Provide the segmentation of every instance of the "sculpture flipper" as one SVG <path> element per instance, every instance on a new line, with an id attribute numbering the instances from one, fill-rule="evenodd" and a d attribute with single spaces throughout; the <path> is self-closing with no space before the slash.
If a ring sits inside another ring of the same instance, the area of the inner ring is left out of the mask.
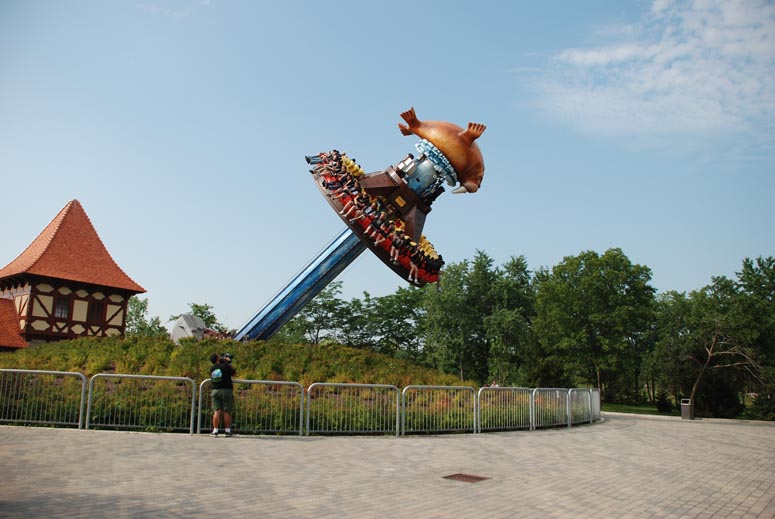
<path id="1" fill-rule="evenodd" d="M 420 122 L 417 118 L 413 106 L 410 109 L 400 114 L 401 118 L 408 123 L 408 126 L 404 125 L 400 123 L 398 125 L 401 132 L 405 137 L 412 134 L 415 132 L 411 129 L 419 126 Z"/>
<path id="2" fill-rule="evenodd" d="M 475 123 L 469 122 L 467 129 L 458 134 L 463 142 L 465 142 L 470 146 L 472 142 L 482 135 L 486 128 L 484 124 L 479 123 Z"/>

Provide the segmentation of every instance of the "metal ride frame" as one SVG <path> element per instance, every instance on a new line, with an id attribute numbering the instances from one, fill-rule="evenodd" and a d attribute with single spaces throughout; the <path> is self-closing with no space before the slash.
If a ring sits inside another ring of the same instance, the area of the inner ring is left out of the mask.
<path id="1" fill-rule="evenodd" d="M 380 434 L 400 436 L 408 434 L 476 433 L 491 431 L 530 430 L 553 427 L 569 427 L 601 420 L 600 393 L 595 389 L 485 387 L 478 389 L 467 386 L 406 386 L 400 392 L 396 386 L 380 384 L 313 383 L 305 389 L 297 382 L 234 379 L 238 408 L 233 427 L 239 434 L 352 435 Z M 212 416 L 209 403 L 209 378 L 199 384 L 198 401 L 196 383 L 191 378 L 113 374 L 98 374 L 89 379 L 87 395 L 87 379 L 82 373 L 53 371 L 0 369 L 0 423 L 91 428 L 201 433 L 210 429 L 201 425 Z"/>

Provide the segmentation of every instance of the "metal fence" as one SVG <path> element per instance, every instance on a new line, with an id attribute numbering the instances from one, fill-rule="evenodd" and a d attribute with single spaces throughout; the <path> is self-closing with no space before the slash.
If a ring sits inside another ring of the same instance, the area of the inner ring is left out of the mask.
<path id="1" fill-rule="evenodd" d="M 89 393 L 85 428 L 100 427 L 115 429 L 131 429 L 153 431 L 183 431 L 194 432 L 196 386 L 192 379 L 184 377 L 151 376 L 112 374 L 97 374 L 92 377 L 89 383 Z"/>
<path id="2" fill-rule="evenodd" d="M 72 372 L 30 370 L 8 369 L 0 369 L 0 422 L 28 425 L 40 424 L 82 428 L 87 379 L 84 374 Z"/>
<path id="3" fill-rule="evenodd" d="M 297 382 L 234 379 L 235 410 L 232 414 L 232 431 L 241 434 L 259 434 L 263 433 L 282 434 L 303 434 L 304 414 L 304 388 Z M 211 379 L 207 379 L 199 385 L 199 393 L 197 433 L 212 431 L 212 420 Z"/>
<path id="4" fill-rule="evenodd" d="M 307 397 L 306 433 L 339 434 L 399 434 L 399 389 L 394 385 L 367 384 L 312 383 L 308 388 Z"/>
<path id="5" fill-rule="evenodd" d="M 592 411 L 591 394 L 589 390 L 581 389 L 570 389 L 568 392 L 568 407 L 567 412 L 568 420 L 568 428 L 575 424 L 586 423 L 592 423 Z"/>
<path id="6" fill-rule="evenodd" d="M 478 390 L 468 386 L 407 386 L 401 391 L 394 385 L 313 383 L 306 390 L 296 382 L 234 379 L 235 407 L 232 429 L 240 434 L 388 434 L 392 435 L 529 430 L 592 423 L 601 419 L 600 392 L 595 389 L 485 387 Z M 83 428 L 99 428 L 200 433 L 211 430 L 212 409 L 210 394 L 211 380 L 206 378 L 199 386 L 197 407 L 197 386 L 191 378 L 110 374 L 98 374 L 89 379 L 87 399 L 87 378 L 81 373 L 70 372 L 0 369 L 0 422 L 23 425 L 47 425 Z"/>
<path id="7" fill-rule="evenodd" d="M 554 427 L 562 425 L 568 425 L 570 422 L 568 415 L 568 389 L 562 388 L 537 388 L 533 390 L 531 404 L 533 420 L 532 429 L 547 427 Z"/>
<path id="8" fill-rule="evenodd" d="M 405 387 L 402 392 L 402 434 L 413 433 L 476 432 L 476 395 L 474 387 L 464 386 L 427 386 L 411 385 Z"/>
<path id="9" fill-rule="evenodd" d="M 532 390 L 528 388 L 508 387 L 484 387 L 479 389 L 477 397 L 478 404 L 477 408 L 478 414 L 477 420 L 478 432 L 511 430 L 530 429 L 533 422 L 531 401 L 532 397 Z"/>

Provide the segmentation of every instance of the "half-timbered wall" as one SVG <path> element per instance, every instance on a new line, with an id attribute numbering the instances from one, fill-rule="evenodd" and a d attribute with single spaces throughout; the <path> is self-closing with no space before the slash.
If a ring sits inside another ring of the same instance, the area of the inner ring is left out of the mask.
<path id="1" fill-rule="evenodd" d="M 33 282 L 28 295 L 29 316 L 22 330 L 29 340 L 53 340 L 86 336 L 115 336 L 123 334 L 125 326 L 125 320 L 128 298 L 121 292 L 113 291 L 106 287 L 96 287 L 79 284 L 69 284 L 65 281 L 54 281 L 49 280 Z"/>

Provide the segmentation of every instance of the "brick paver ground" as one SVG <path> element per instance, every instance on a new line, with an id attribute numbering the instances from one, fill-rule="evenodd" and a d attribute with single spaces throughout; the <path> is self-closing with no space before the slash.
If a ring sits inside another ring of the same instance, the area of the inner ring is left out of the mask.
<path id="1" fill-rule="evenodd" d="M 775 518 L 775 424 L 713 420 L 687 421 L 606 413 L 604 423 L 567 429 L 439 436 L 381 437 L 251 437 L 213 438 L 202 436 L 0 426 L 0 517 L 37 518 L 257 517 L 266 518 L 500 518 Z M 491 478 L 475 484 L 443 478 L 458 472 Z"/>

